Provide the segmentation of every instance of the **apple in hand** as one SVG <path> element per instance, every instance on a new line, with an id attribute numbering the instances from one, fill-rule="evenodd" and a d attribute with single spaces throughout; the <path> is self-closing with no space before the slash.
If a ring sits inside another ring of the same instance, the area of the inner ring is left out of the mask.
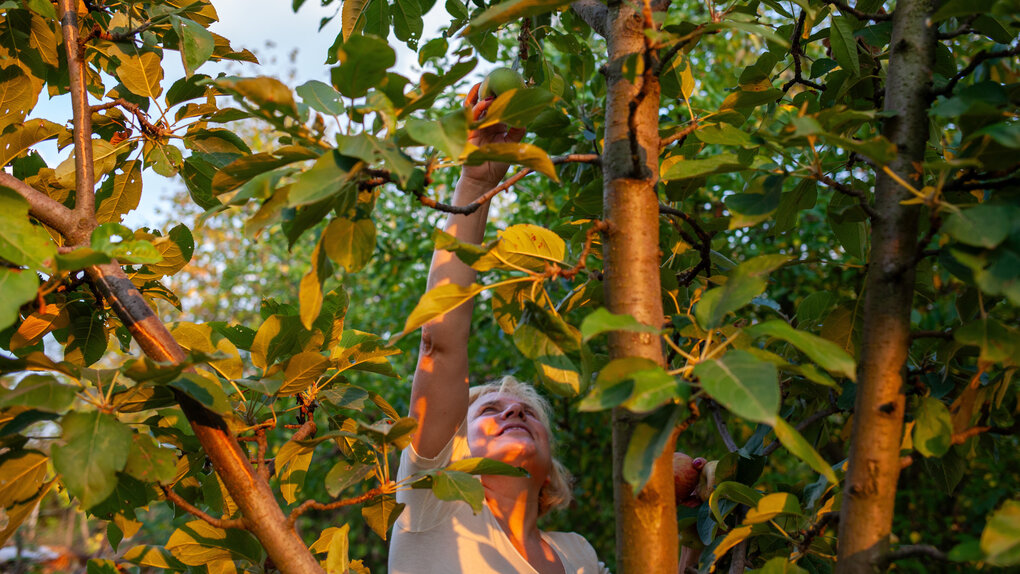
<path id="1" fill-rule="evenodd" d="M 520 74 L 513 70 L 508 68 L 497 68 L 488 74 L 483 82 L 479 91 L 482 99 L 486 99 L 494 97 L 511 90 L 524 88 L 526 84 L 524 79 Z"/>

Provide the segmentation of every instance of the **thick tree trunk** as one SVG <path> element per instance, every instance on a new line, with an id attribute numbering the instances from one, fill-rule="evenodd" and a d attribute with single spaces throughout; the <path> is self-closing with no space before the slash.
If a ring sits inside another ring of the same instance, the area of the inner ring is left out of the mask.
<path id="1" fill-rule="evenodd" d="M 904 416 L 903 372 L 910 342 L 910 316 L 914 286 L 918 212 L 917 206 L 905 206 L 900 203 L 912 196 L 908 189 L 884 172 L 878 172 L 875 193 L 875 215 L 872 219 L 872 245 L 866 286 L 857 393 L 848 470 L 840 523 L 837 574 L 874 572 L 877 559 L 888 550 L 900 464 L 899 452 Z M 895 11 L 885 95 L 885 110 L 897 114 L 886 121 L 884 133 L 897 146 L 898 155 L 888 168 L 917 189 L 923 188 L 921 166 L 928 134 L 928 104 L 936 34 L 930 21 L 934 0 L 900 0 Z"/>
<path id="2" fill-rule="evenodd" d="M 289 574 L 322 572 L 319 564 L 284 516 L 268 483 L 258 478 L 247 457 L 221 417 L 205 409 L 201 404 L 182 393 L 178 393 L 178 402 L 218 474 L 242 512 L 246 526 L 259 540 L 280 571 Z M 30 203 L 37 218 L 61 226 L 57 229 L 71 245 L 86 244 L 97 223 L 95 216 L 95 183 L 93 169 L 91 116 L 79 47 L 77 0 L 60 0 L 58 7 L 67 56 L 73 109 L 76 168 L 76 192 L 75 209 L 69 212 L 62 205 L 38 200 Z M 88 267 L 87 275 L 146 355 L 157 361 L 179 363 L 186 359 L 186 354 L 148 305 L 117 263 Z M 23 190 L 24 195 L 35 197 L 38 192 Z"/>
<path id="3" fill-rule="evenodd" d="M 660 97 L 658 79 L 652 74 L 637 75 L 633 83 L 625 79 L 623 66 L 635 64 L 645 50 L 644 19 L 640 4 L 614 3 L 609 6 L 607 30 L 608 34 L 609 60 L 606 73 L 608 87 L 603 161 L 605 217 L 609 225 L 604 248 L 606 301 L 610 312 L 631 315 L 646 324 L 659 326 L 663 321 L 659 272 L 657 173 L 658 169 L 658 106 Z M 675 573 L 678 564 L 676 514 L 673 489 L 671 442 L 656 462 L 651 479 L 636 497 L 622 475 L 624 455 L 638 417 L 623 409 L 616 409 L 613 414 L 613 463 L 617 524 L 617 553 L 620 572 L 628 574 Z M 663 364 L 662 341 L 650 334 L 614 333 L 610 339 L 611 356 L 616 357 L 644 357 Z"/>

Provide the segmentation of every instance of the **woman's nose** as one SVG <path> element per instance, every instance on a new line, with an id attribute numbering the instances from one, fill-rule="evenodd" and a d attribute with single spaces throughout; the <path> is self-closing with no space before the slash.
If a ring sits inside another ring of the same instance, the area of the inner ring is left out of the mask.
<path id="1" fill-rule="evenodd" d="M 522 405 L 516 402 L 512 402 L 507 405 L 504 409 L 502 413 L 502 418 L 511 418 L 517 416 L 523 418 L 524 412 Z"/>

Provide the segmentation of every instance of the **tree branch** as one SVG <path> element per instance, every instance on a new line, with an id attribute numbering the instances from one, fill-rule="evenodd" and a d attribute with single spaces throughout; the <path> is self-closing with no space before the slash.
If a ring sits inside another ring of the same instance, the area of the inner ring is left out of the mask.
<path id="1" fill-rule="evenodd" d="M 247 525 L 243 518 L 233 519 L 221 519 L 215 518 L 194 506 L 178 495 L 174 491 L 171 487 L 160 485 L 160 488 L 167 499 L 182 509 L 191 514 L 217 528 L 224 529 L 239 529 L 248 530 Z"/>
<path id="2" fill-rule="evenodd" d="M 721 410 L 718 405 L 713 401 L 710 402 L 710 407 L 714 424 L 729 452 L 735 452 L 739 450 L 735 442 L 727 428 L 725 423 L 722 419 Z"/>
<path id="3" fill-rule="evenodd" d="M 660 140 L 660 150 L 677 141 L 680 141 L 681 145 L 686 138 L 692 133 L 699 129 L 699 126 L 697 118 L 692 118 L 692 124 L 680 131 L 675 133 L 664 139 Z"/>
<path id="4" fill-rule="evenodd" d="M 800 533 L 802 538 L 798 546 L 798 550 L 802 555 L 806 554 L 814 538 L 822 534 L 830 523 L 839 519 L 839 512 L 827 512 L 819 517 L 817 521 Z"/>
<path id="5" fill-rule="evenodd" d="M 974 30 L 971 25 L 981 14 L 974 14 L 962 20 L 959 27 L 951 31 L 937 34 L 937 39 L 941 40 L 950 39 L 966 34 L 974 32 Z"/>
<path id="6" fill-rule="evenodd" d="M 793 58 L 794 68 L 794 78 L 783 85 L 782 90 L 782 94 L 779 99 L 780 101 L 792 86 L 798 83 L 809 87 L 818 91 L 823 91 L 825 87 L 802 77 L 802 69 L 801 56 L 804 54 L 801 46 L 801 38 L 806 17 L 806 11 L 802 9 L 798 18 L 791 40 L 791 46 L 790 53 Z"/>
<path id="7" fill-rule="evenodd" d="M 936 547 L 929 545 L 918 544 L 916 545 L 908 545 L 902 546 L 881 556 L 877 561 L 876 567 L 880 570 L 884 570 L 892 563 L 903 559 L 923 557 L 943 561 L 949 560 L 947 555 Z"/>
<path id="8" fill-rule="evenodd" d="M 921 330 L 917 331 L 912 331 L 910 335 L 911 341 L 926 338 L 937 338 L 947 340 L 953 340 L 953 331 Z"/>
<path id="9" fill-rule="evenodd" d="M 287 520 L 288 527 L 293 528 L 298 518 L 309 510 L 314 509 L 326 511 L 361 503 L 369 500 L 375 497 L 391 492 L 393 487 L 392 483 L 372 489 L 363 494 L 358 496 L 329 503 L 321 503 L 314 500 L 308 500 L 304 502 L 292 511 Z"/>
<path id="10" fill-rule="evenodd" d="M 858 203 L 864 212 L 871 218 L 875 218 L 878 214 L 870 204 L 865 193 L 854 189 L 850 186 L 836 181 L 830 177 L 820 173 L 816 173 L 815 177 L 818 181 L 839 192 L 858 199 Z"/>
<path id="11" fill-rule="evenodd" d="M 100 111 L 106 110 L 119 106 L 133 114 L 137 120 L 143 133 L 155 137 L 163 135 L 165 131 L 160 127 L 153 124 L 148 120 L 148 116 L 135 104 L 128 101 L 123 98 L 118 98 L 112 101 L 102 104 L 91 106 L 89 110 L 93 113 Z"/>
<path id="12" fill-rule="evenodd" d="M 415 197 L 425 206 L 447 213 L 467 215 L 475 212 L 483 205 L 501 192 L 505 191 L 535 170 L 526 168 L 512 176 L 484 194 L 474 201 L 462 206 L 455 206 L 439 202 L 419 192 L 414 193 Z M 596 165 L 600 164 L 600 157 L 596 154 L 568 154 L 551 158 L 552 164 L 557 165 L 564 163 L 587 163 Z"/>
<path id="13" fill-rule="evenodd" d="M 835 5 L 842 12 L 850 14 L 859 19 L 877 21 L 886 21 L 892 19 L 892 13 L 867 13 L 856 9 L 839 0 L 822 0 L 827 4 Z"/>
<path id="14" fill-rule="evenodd" d="M 575 0 L 571 5 L 571 9 L 598 34 L 604 38 L 608 36 L 607 18 L 608 14 L 608 9 L 606 5 L 596 0 Z"/>
<path id="15" fill-rule="evenodd" d="M 51 227 L 67 237 L 75 228 L 77 219 L 71 210 L 12 175 L 0 170 L 0 185 L 11 189 L 23 197 L 29 204 L 31 215 L 43 223 Z"/>
<path id="16" fill-rule="evenodd" d="M 94 224 L 95 217 L 94 168 L 93 162 L 91 114 L 88 102 L 87 87 L 84 76 L 84 66 L 79 39 L 77 5 L 77 0 L 58 0 L 60 20 L 68 64 L 69 79 L 73 116 L 76 182 L 75 205 L 74 212 L 81 220 Z M 74 242 L 79 243 L 82 237 L 75 237 Z"/>
<path id="17" fill-rule="evenodd" d="M 1020 46 L 1014 46 L 1013 48 L 996 52 L 991 52 L 987 50 L 983 50 L 977 54 L 965 68 L 958 73 L 941 89 L 934 92 L 933 96 L 945 96 L 952 92 L 958 82 L 972 73 L 983 63 L 989 60 L 1010 57 L 1020 54 Z"/>

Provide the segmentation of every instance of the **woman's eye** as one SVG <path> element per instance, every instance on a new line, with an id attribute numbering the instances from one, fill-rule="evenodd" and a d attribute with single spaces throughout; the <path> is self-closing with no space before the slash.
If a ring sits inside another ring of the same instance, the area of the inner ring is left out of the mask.
<path id="1" fill-rule="evenodd" d="M 484 406 L 480 411 L 481 414 L 483 414 L 491 412 L 495 412 L 495 408 L 491 406 Z"/>

